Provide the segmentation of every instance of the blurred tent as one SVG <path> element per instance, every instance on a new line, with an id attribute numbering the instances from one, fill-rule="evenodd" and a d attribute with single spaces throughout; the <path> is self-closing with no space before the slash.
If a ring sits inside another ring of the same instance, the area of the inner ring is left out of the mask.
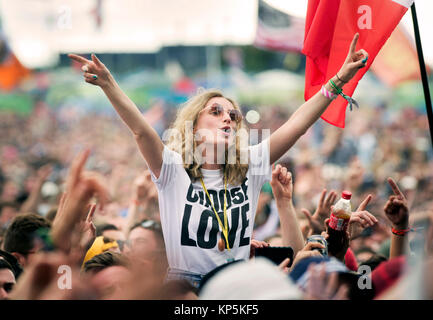
<path id="1" fill-rule="evenodd" d="M 255 75 L 246 73 L 242 58 L 234 58 L 236 67 L 223 72 L 219 64 L 221 60 L 220 46 L 226 45 L 243 46 L 252 46 L 257 39 L 260 23 L 268 21 L 267 27 L 271 34 L 282 26 L 260 15 L 259 4 L 281 17 L 280 22 L 293 22 L 295 16 L 300 36 L 299 22 L 304 20 L 307 0 L 290 1 L 284 0 L 196 0 L 85 0 L 78 1 L 65 0 L 0 0 L 0 9 L 2 28 L 10 47 L 22 64 L 29 68 L 45 68 L 58 65 L 60 53 L 74 52 L 79 53 L 112 53 L 116 54 L 133 53 L 168 56 L 161 48 L 189 46 L 206 46 L 206 54 L 200 53 L 208 65 L 206 70 L 198 69 L 191 72 L 191 63 L 184 66 L 189 72 L 187 79 L 185 73 L 176 73 L 173 68 L 164 68 L 163 63 L 145 70 L 140 61 L 128 70 L 117 70 L 120 74 L 114 74 L 127 93 L 141 109 L 146 109 L 153 98 L 160 98 L 169 103 L 180 104 L 199 87 L 218 87 L 231 96 L 237 96 L 240 102 L 256 104 L 265 103 L 283 104 L 293 101 L 298 105 L 303 93 L 303 77 L 283 69 L 266 71 Z M 44 69 L 50 79 L 46 94 L 48 104 L 54 107 L 82 103 L 84 108 L 103 111 L 110 109 L 102 93 L 85 83 L 77 82 L 77 75 L 68 68 Z M 396 108 L 408 101 L 418 101 L 421 96 L 418 84 L 396 85 L 398 99 L 390 97 L 394 92 L 373 77 L 360 82 L 360 87 L 355 95 L 374 105 L 374 99 L 390 101 Z M 429 50 L 430 39 L 426 39 L 426 26 L 432 25 L 433 19 L 426 19 L 431 0 L 416 0 L 426 61 L 430 61 L 433 50 Z M 3 96 L 4 106 L 20 105 L 19 110 L 30 110 L 32 102 L 28 99 L 22 99 L 20 95 L 7 97 Z M 400 50 L 391 48 L 393 59 L 383 57 L 387 62 L 393 64 L 395 70 L 406 75 L 409 64 L 401 61 L 396 63 L 406 67 L 395 69 L 396 61 L 404 56 L 414 59 L 412 55 L 394 53 Z M 23 90 L 31 92 L 40 92 L 35 81 L 26 81 Z M 191 60 L 197 64 L 197 54 Z M 410 18 L 410 12 L 404 19 Z M 82 73 L 79 67 L 76 73 Z M 412 31 L 408 32 L 412 39 Z"/>
<path id="2" fill-rule="evenodd" d="M 257 47 L 274 50 L 301 52 L 303 46 L 305 23 L 305 19 L 290 15 L 275 8 L 267 3 L 263 0 L 259 0 L 258 16 L 258 20 L 256 36 L 253 44 Z"/>
<path id="3" fill-rule="evenodd" d="M 5 110 L 12 111 L 19 114 L 30 114 L 33 109 L 33 100 L 26 94 L 0 94 L 0 110 Z"/>
<path id="4" fill-rule="evenodd" d="M 12 1 L 0 0 L 0 7 L 3 29 L 13 50 L 24 65 L 30 68 L 38 68 L 56 65 L 59 53 L 71 52 L 80 53 L 96 52 L 117 53 L 137 52 L 142 53 L 156 52 L 163 46 L 186 45 L 218 45 L 231 44 L 242 45 L 251 44 L 254 40 L 257 18 L 257 0 L 166 0 L 162 1 L 146 0 L 84 0 L 78 1 L 66 0 L 16 0 Z"/>
<path id="5" fill-rule="evenodd" d="M 391 101 L 390 106 L 395 109 L 401 109 L 407 107 L 414 107 L 421 112 L 425 113 L 426 111 L 425 100 L 424 96 L 419 93 L 422 93 L 422 85 L 420 81 L 412 81 L 403 83 L 396 87 L 393 93 Z M 430 87 L 431 89 L 433 84 L 430 81 Z"/>
<path id="6" fill-rule="evenodd" d="M 251 77 L 249 82 L 237 87 L 237 94 L 241 103 L 254 104 L 283 104 L 289 107 L 291 102 L 300 102 L 302 98 L 304 81 L 302 76 L 292 72 L 277 69 L 261 72 Z"/>
<path id="7" fill-rule="evenodd" d="M 30 74 L 30 70 L 24 67 L 10 49 L 6 41 L 0 32 L 0 91 L 11 91 L 22 81 Z"/>
<path id="8" fill-rule="evenodd" d="M 400 23 L 383 47 L 380 54 L 376 58 L 371 67 L 371 69 L 381 80 L 383 82 L 389 86 L 395 86 L 403 82 L 413 80 L 421 81 L 420 71 L 417 53 L 415 45 L 404 28 L 401 23 Z"/>

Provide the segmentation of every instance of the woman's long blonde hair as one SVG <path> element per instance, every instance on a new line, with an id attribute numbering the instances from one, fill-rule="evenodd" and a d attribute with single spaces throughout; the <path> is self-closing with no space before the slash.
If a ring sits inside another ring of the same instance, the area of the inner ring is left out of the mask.
<path id="1" fill-rule="evenodd" d="M 196 95 L 190 98 L 178 111 L 176 119 L 170 128 L 177 134 L 170 134 L 167 146 L 171 149 L 178 152 L 182 155 L 183 163 L 184 167 L 193 181 L 203 177 L 200 170 L 201 166 L 196 156 L 197 143 L 194 138 L 191 144 L 193 146 L 192 159 L 191 157 L 186 161 L 188 154 L 188 146 L 185 127 L 187 122 L 191 122 L 194 129 L 200 112 L 205 106 L 209 100 L 215 97 L 221 97 L 226 99 L 231 102 L 234 108 L 240 111 L 239 107 L 232 99 L 225 97 L 218 89 L 199 89 Z M 227 183 L 233 185 L 238 185 L 242 183 L 246 176 L 248 169 L 248 161 L 241 160 L 241 156 L 242 152 L 247 152 L 244 147 L 248 137 L 236 134 L 236 142 L 231 146 L 236 148 L 236 160 L 228 162 L 228 151 L 225 152 L 225 163 L 223 166 L 223 171 L 227 178 Z M 241 120 L 236 126 L 236 132 L 242 132 L 247 133 L 247 127 Z M 243 148 L 241 153 L 241 145 Z"/>

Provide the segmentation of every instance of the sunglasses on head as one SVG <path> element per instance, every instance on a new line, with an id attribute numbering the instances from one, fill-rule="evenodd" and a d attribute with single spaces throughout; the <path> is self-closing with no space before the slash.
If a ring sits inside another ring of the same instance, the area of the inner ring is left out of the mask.
<path id="1" fill-rule="evenodd" d="M 145 229 L 153 230 L 158 231 L 162 231 L 162 229 L 160 223 L 156 221 L 152 220 L 143 220 L 145 221 L 141 222 L 139 226 Z"/>
<path id="2" fill-rule="evenodd" d="M 225 111 L 224 107 L 219 104 L 217 104 L 215 103 L 209 107 L 202 110 L 201 112 L 207 109 L 209 110 L 209 114 L 211 114 L 218 117 L 219 116 L 221 116 L 224 112 Z M 242 115 L 240 111 L 236 109 L 232 109 L 228 111 L 231 121 L 234 121 L 238 123 L 243 119 Z"/>

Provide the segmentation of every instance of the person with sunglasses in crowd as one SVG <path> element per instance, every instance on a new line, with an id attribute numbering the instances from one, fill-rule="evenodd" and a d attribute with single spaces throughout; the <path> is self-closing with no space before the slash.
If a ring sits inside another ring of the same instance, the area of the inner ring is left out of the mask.
<path id="1" fill-rule="evenodd" d="M 148 269 L 148 272 L 159 277 L 161 274 L 160 270 L 166 270 L 168 264 L 166 255 L 163 235 L 160 223 L 156 221 L 148 219 L 145 219 L 133 225 L 129 231 L 126 242 L 122 245 L 124 254 L 134 261 L 144 266 Z"/>
<path id="2" fill-rule="evenodd" d="M 228 261 L 249 259 L 251 239 L 258 198 L 262 185 L 271 179 L 271 165 L 290 149 L 294 144 L 322 114 L 338 92 L 331 82 L 324 83 L 322 89 L 304 104 L 276 131 L 256 145 L 248 147 L 248 134 L 238 104 L 217 90 L 201 90 L 183 105 L 169 131 L 164 134 L 163 139 L 169 142 L 165 145 L 157 133 L 147 122 L 137 107 L 120 88 L 105 65 L 93 53 L 90 60 L 70 53 L 70 58 L 82 64 L 85 81 L 101 88 L 121 118 L 130 129 L 145 160 L 158 190 L 160 216 L 169 266 L 167 280 L 186 279 L 196 286 L 204 275 Z M 336 75 L 332 77 L 333 84 L 341 89 L 366 63 L 369 54 L 364 50 L 355 50 L 359 35 L 355 34 L 347 58 Z"/>

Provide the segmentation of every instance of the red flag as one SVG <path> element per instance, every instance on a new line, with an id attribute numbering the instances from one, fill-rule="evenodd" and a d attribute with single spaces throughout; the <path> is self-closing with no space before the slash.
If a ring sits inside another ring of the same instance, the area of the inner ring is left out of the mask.
<path id="1" fill-rule="evenodd" d="M 305 27 L 304 46 L 302 52 L 306 55 L 305 88 L 305 92 L 304 96 L 306 101 L 313 96 L 320 88 L 322 84 L 326 82 L 326 74 L 334 30 L 340 3 L 340 0 L 309 0 L 308 4 Z"/>
<path id="2" fill-rule="evenodd" d="M 391 34 L 409 7 L 413 2 L 413 0 L 341 0 L 339 5 L 338 12 L 334 27 L 331 47 L 329 53 L 329 57 L 326 69 L 325 81 L 319 84 L 311 81 L 307 82 L 306 76 L 306 100 L 317 92 L 324 83 L 338 72 L 345 60 L 352 40 L 355 33 L 359 32 L 358 49 L 363 47 L 369 54 L 369 59 L 365 68 L 361 69 L 351 81 L 344 86 L 344 93 L 351 97 L 359 81 L 368 69 L 379 51 Z M 344 128 L 345 124 L 345 115 L 347 102 L 343 97 L 339 97 L 333 101 L 323 114 L 322 119 L 338 127 Z M 323 30 L 322 32 L 327 38 L 329 30 Z M 316 15 L 325 13 L 317 11 Z M 335 6 L 330 9 L 334 10 Z M 319 32 L 317 36 L 321 36 Z"/>

